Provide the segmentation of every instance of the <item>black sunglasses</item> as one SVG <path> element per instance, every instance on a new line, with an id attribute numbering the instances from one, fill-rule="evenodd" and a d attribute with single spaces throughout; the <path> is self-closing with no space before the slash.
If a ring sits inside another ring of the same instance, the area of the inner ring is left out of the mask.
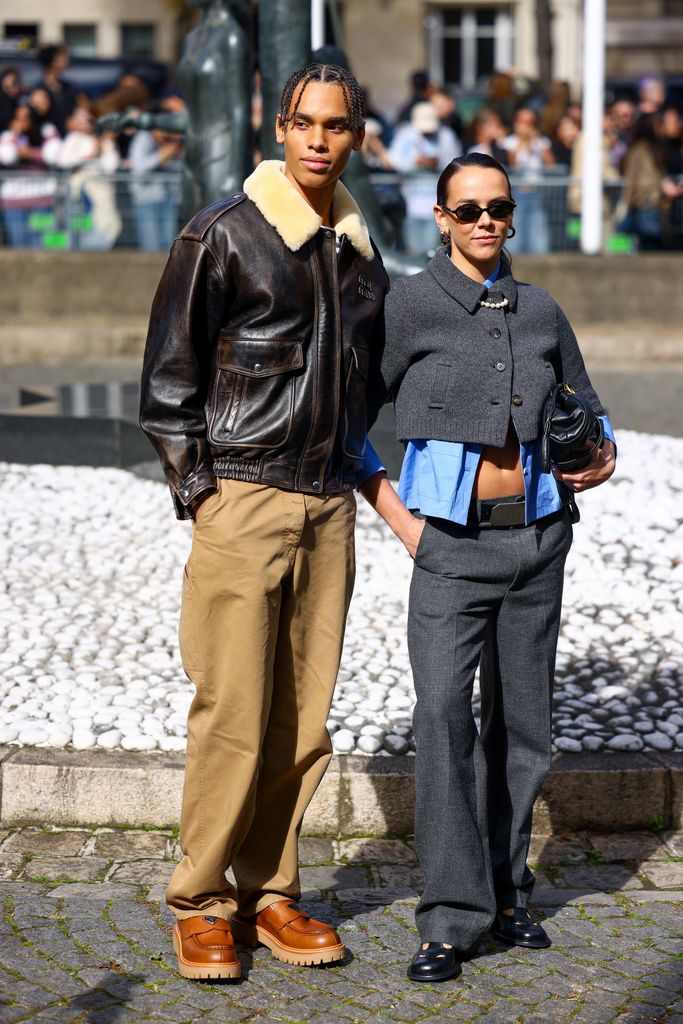
<path id="1" fill-rule="evenodd" d="M 473 203 L 464 203 L 453 209 L 443 205 L 441 206 L 442 210 L 453 214 L 456 218 L 464 223 L 473 223 L 479 220 L 483 213 L 487 213 L 493 220 L 503 220 L 510 216 L 514 211 L 516 204 L 513 200 L 506 200 L 502 199 L 491 202 L 488 207 L 481 207 Z"/>

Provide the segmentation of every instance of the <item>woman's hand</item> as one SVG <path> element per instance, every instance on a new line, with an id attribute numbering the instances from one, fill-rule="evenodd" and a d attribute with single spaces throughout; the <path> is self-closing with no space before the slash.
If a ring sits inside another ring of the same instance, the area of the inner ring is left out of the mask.
<path id="1" fill-rule="evenodd" d="M 589 463 L 581 469 L 570 472 L 562 472 L 556 466 L 552 469 L 557 480 L 563 483 L 570 491 L 579 492 L 598 486 L 610 478 L 616 468 L 616 450 L 612 441 L 605 440 L 601 449 L 598 449 Z"/>
<path id="2" fill-rule="evenodd" d="M 411 516 L 411 521 L 406 523 L 402 530 L 397 535 L 405 547 L 412 559 L 414 559 L 424 529 L 426 524 L 424 519 L 421 520 Z"/>

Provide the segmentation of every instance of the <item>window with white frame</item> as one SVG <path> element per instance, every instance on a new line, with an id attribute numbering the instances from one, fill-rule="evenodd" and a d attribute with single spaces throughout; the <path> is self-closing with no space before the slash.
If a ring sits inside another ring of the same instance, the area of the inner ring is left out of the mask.
<path id="1" fill-rule="evenodd" d="M 430 76 L 432 80 L 444 85 L 474 88 L 480 80 L 497 70 L 501 70 L 513 65 L 513 24 L 510 6 L 482 5 L 442 5 L 430 8 L 426 18 Z"/>

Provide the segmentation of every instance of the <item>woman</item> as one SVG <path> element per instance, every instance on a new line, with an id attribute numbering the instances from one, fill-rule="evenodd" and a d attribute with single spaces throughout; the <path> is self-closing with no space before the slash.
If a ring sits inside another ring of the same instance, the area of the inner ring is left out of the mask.
<path id="1" fill-rule="evenodd" d="M 642 114 L 636 122 L 633 139 L 624 159 L 624 181 L 622 204 L 626 209 L 626 215 L 619 225 L 619 231 L 636 236 L 639 250 L 648 251 L 661 249 L 664 230 L 664 221 L 670 202 L 681 194 L 682 189 L 666 175 L 665 149 L 659 136 L 657 122 L 654 114 Z"/>
<path id="2" fill-rule="evenodd" d="M 416 747 L 416 842 L 425 877 L 425 890 L 415 913 L 422 943 L 407 972 L 412 981 L 436 981 L 457 975 L 462 961 L 490 928 L 505 943 L 537 948 L 549 945 L 548 936 L 525 910 L 535 879 L 526 864 L 533 807 L 551 758 L 551 695 L 565 559 L 573 536 L 568 496 L 606 481 L 615 468 L 615 446 L 609 439 L 584 469 L 570 473 L 542 473 L 539 441 L 542 405 L 554 381 L 568 381 L 602 417 L 604 412 L 590 383 L 574 335 L 562 311 L 544 290 L 515 281 L 503 247 L 512 229 L 514 203 L 505 169 L 487 154 L 471 154 L 451 162 L 439 178 L 435 216 L 444 246 L 421 274 L 398 281 L 387 299 L 387 335 L 383 372 L 387 391 L 395 401 L 397 434 L 407 447 L 397 495 L 382 472 L 364 482 L 362 491 L 415 558 L 409 608 L 408 641 L 417 699 L 414 720 Z M 471 707 L 476 665 L 480 664 L 482 722 L 478 732 Z"/>

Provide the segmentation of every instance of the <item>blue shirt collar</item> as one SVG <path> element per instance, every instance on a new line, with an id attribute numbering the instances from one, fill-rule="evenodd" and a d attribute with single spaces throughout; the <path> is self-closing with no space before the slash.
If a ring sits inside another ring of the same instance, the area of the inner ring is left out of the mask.
<path id="1" fill-rule="evenodd" d="M 490 289 L 497 279 L 499 275 L 501 267 L 500 260 L 497 266 L 488 279 L 483 282 L 485 288 Z"/>

